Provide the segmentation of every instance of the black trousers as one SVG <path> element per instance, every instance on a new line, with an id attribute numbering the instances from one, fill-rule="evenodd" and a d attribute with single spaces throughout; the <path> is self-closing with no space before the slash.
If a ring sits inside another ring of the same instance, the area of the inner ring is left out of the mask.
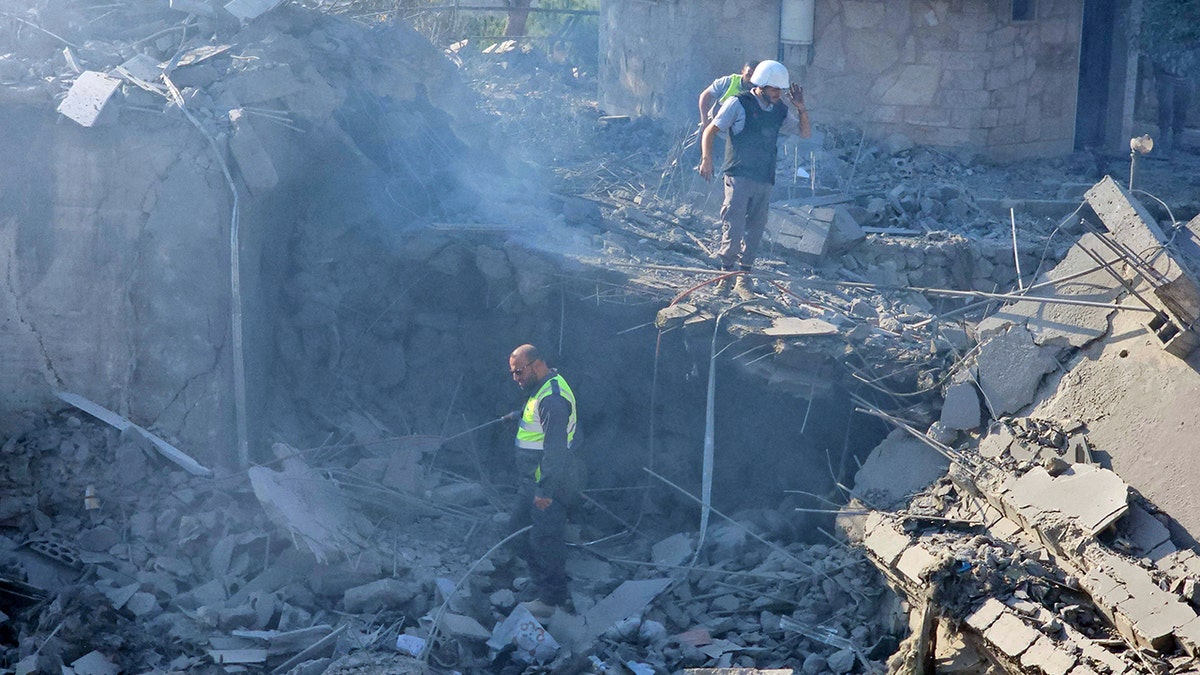
<path id="1" fill-rule="evenodd" d="M 568 519 L 568 506 L 572 502 L 577 483 L 575 475 L 565 482 L 564 488 L 554 495 L 551 505 L 543 510 L 536 507 L 533 502 L 536 486 L 533 480 L 533 473 L 540 455 L 517 449 L 517 462 L 519 488 L 510 512 L 510 522 L 513 532 L 528 525 L 532 526 L 526 546 L 520 547 L 522 556 L 529 567 L 534 591 L 538 599 L 548 604 L 560 605 L 566 602 L 568 578 L 566 570 L 567 547 L 565 537 L 565 530 Z"/>

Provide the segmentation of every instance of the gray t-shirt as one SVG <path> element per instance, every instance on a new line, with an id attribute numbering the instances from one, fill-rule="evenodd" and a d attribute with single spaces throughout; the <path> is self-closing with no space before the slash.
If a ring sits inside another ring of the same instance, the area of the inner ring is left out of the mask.
<path id="1" fill-rule="evenodd" d="M 735 135 L 741 132 L 745 125 L 746 115 L 741 100 L 737 97 L 731 97 L 724 102 L 712 121 L 720 131 L 730 131 Z M 799 134 L 799 118 L 791 104 L 782 100 L 775 104 L 770 104 L 756 94 L 755 99 L 762 110 L 769 111 L 773 109 L 775 105 L 787 105 L 787 116 L 780 130 L 781 133 L 794 135 Z"/>
<path id="2" fill-rule="evenodd" d="M 715 79 L 707 90 L 713 97 L 715 102 L 708 112 L 710 117 L 715 117 L 721 103 L 720 98 L 724 96 L 731 84 L 735 75 L 731 74 Z M 749 91 L 752 86 L 748 78 L 743 77 L 741 81 L 741 87 L 734 95 Z"/>

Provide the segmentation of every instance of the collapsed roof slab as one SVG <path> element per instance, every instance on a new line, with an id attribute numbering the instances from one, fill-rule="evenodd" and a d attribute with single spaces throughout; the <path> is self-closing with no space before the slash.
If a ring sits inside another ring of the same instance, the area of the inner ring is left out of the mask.
<path id="1" fill-rule="evenodd" d="M 1188 325 L 1200 318 L 1200 285 L 1193 271 L 1180 264 L 1178 251 L 1147 210 L 1111 177 L 1107 176 L 1085 193 L 1086 201 L 1104 224 L 1116 244 L 1137 261 L 1154 286 L 1154 295 Z"/>
<path id="2" fill-rule="evenodd" d="M 1036 344 L 1080 348 L 1105 335 L 1108 329 L 1108 319 L 1114 310 L 1110 308 L 1038 302 L 1022 301 L 1004 307 L 979 323 L 977 330 L 978 336 L 987 337 L 1000 333 L 1011 324 L 1023 325 L 1032 333 Z M 1030 294 L 1045 297 L 1066 297 L 1103 303 L 1113 303 L 1123 288 L 1109 273 L 1098 267 L 1093 259 L 1083 250 L 1100 251 L 1106 261 L 1114 258 L 1094 234 L 1088 233 L 1079 239 L 1059 264 L 1043 275 L 1038 281 L 1047 285 Z"/>
<path id="3" fill-rule="evenodd" d="M 1029 416 L 1052 419 L 1078 419 L 1087 426 L 1089 444 L 1100 454 L 1111 458 L 1111 465 L 1118 475 L 1195 536 L 1200 530 L 1200 503 L 1194 499 L 1196 485 L 1200 485 L 1200 465 L 1194 459 L 1200 448 L 1200 420 L 1195 413 L 1195 401 L 1200 400 L 1200 361 L 1194 356 L 1185 362 L 1163 351 L 1141 325 L 1142 316 L 1118 311 L 1114 316 L 1111 333 L 1101 344 L 1069 362 L 1065 375 L 1046 382 Z"/>

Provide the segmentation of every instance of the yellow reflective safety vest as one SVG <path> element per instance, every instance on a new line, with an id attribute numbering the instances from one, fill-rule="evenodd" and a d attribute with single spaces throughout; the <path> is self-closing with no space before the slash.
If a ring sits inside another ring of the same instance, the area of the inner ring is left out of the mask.
<path id="1" fill-rule="evenodd" d="M 742 84 L 743 78 L 741 74 L 733 74 L 731 76 L 730 83 L 725 91 L 719 99 L 717 104 L 718 106 L 728 99 L 741 93 L 742 93 Z"/>
<path id="2" fill-rule="evenodd" d="M 571 409 L 567 424 L 567 447 L 570 448 L 574 441 L 577 418 L 577 408 L 575 398 L 571 389 L 561 375 L 555 373 L 543 383 L 539 390 L 527 400 L 516 436 L 516 446 L 521 449 L 536 450 L 544 450 L 545 434 L 538 415 L 539 402 L 547 396 L 556 393 L 562 396 L 570 404 Z M 541 482 L 541 468 L 540 463 L 535 472 L 535 482 Z"/>

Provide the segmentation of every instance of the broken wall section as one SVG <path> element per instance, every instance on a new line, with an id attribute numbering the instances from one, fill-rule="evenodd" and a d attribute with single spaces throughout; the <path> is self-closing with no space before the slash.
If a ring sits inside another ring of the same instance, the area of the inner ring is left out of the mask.
<path id="1" fill-rule="evenodd" d="M 38 25 L 77 47 L 68 47 L 14 19 L 0 26 L 13 41 L 0 98 L 11 133 L 0 139 L 0 152 L 13 159 L 0 169 L 0 231 L 10 253 L 4 260 L 4 304 L 13 320 L 0 327 L 0 337 L 13 356 L 0 369 L 5 394 L 0 406 L 12 421 L 22 411 L 45 407 L 55 389 L 74 391 L 172 439 L 206 465 L 229 459 L 234 444 L 229 240 L 235 189 L 238 205 L 249 418 L 261 420 L 270 366 L 276 286 L 288 264 L 285 242 L 293 223 L 326 201 L 351 200 L 363 204 L 379 227 L 406 227 L 474 208 L 479 196 L 457 176 L 467 157 L 488 159 L 488 126 L 443 54 L 406 26 L 379 32 L 294 6 L 276 9 L 241 27 L 206 17 L 193 18 L 181 53 L 178 37 L 153 39 L 152 32 L 183 31 L 188 15 L 162 7 L 120 7 L 98 20 L 82 5 L 69 4 L 36 15 Z M 82 78 L 81 72 L 101 73 L 120 82 L 91 128 L 58 117 L 54 100 Z M 190 117 L 181 114 L 162 76 L 165 63 Z M 479 160 L 470 167 L 491 171 L 500 165 Z M 429 179 L 413 190 L 417 174 Z"/>

